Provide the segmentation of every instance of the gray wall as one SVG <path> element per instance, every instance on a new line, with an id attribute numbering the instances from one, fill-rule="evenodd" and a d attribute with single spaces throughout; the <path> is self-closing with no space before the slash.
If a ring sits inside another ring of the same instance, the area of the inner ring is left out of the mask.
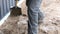
<path id="1" fill-rule="evenodd" d="M 0 21 L 9 11 L 11 6 L 15 6 L 15 0 L 0 0 Z"/>

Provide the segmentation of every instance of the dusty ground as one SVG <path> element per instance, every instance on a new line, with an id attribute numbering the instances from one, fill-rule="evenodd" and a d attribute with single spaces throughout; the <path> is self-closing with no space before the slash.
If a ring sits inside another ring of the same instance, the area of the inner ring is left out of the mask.
<path id="1" fill-rule="evenodd" d="M 42 5 L 41 3 L 41 8 L 42 12 L 46 13 L 45 14 L 44 23 L 41 24 L 39 28 L 39 34 L 60 34 L 60 0 L 43 0 Z M 14 17 L 9 16 L 8 18 L 5 22 L 0 28 L 0 33 L 3 34 L 27 34 L 27 27 L 28 29 L 27 24 L 27 20 L 28 20 L 27 16 L 22 16 L 23 15 Z M 22 10 L 23 14 L 26 14 L 27 15 L 26 6 L 25 5 L 25 1 L 22 5 Z"/>

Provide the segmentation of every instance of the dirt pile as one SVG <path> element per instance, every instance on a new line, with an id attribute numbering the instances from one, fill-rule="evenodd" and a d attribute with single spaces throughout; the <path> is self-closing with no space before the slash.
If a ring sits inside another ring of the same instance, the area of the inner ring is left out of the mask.
<path id="1" fill-rule="evenodd" d="M 40 26 L 41 33 L 42 32 L 44 32 L 46 34 L 60 34 L 60 30 L 59 32 L 60 28 L 60 0 L 43 0 L 43 2 L 41 6 L 41 8 L 43 11 L 44 13 L 45 11 L 45 17 L 44 21 L 45 19 L 45 23 Z"/>
<path id="2" fill-rule="evenodd" d="M 18 17 L 8 17 L 8 18 L 5 22 L 5 23 L 0 26 L 0 34 L 23 34 L 27 33 L 27 18 L 25 16 L 25 18 L 21 16 L 16 16 Z"/>

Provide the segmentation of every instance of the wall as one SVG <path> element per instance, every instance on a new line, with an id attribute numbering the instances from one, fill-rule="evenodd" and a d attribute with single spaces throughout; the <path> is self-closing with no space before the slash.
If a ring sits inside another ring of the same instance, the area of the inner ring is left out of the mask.
<path id="1" fill-rule="evenodd" d="M 9 11 L 11 6 L 15 6 L 15 0 L 0 0 L 0 21 Z"/>

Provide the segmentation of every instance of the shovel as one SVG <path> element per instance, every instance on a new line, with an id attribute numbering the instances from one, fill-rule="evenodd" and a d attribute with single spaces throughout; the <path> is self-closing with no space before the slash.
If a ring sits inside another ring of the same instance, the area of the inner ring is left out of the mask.
<path id="1" fill-rule="evenodd" d="M 11 14 L 10 12 L 10 16 L 18 16 L 22 15 L 22 12 L 20 7 L 17 7 L 17 4 L 18 0 L 15 0 L 15 6 L 11 8 L 10 7 Z"/>

